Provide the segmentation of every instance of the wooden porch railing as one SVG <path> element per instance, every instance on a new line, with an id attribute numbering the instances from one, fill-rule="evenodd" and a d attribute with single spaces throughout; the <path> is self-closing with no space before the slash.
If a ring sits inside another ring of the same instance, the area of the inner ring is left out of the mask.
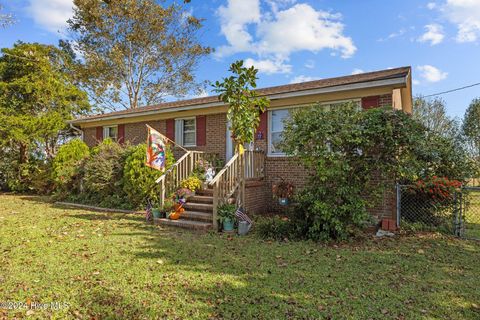
<path id="1" fill-rule="evenodd" d="M 265 155 L 263 151 L 246 151 L 242 154 L 236 153 L 224 167 L 209 184 L 213 189 L 213 222 L 214 228 L 217 228 L 217 209 L 218 205 L 225 203 L 236 193 L 236 202 L 237 206 L 245 206 L 245 180 L 252 178 L 263 178 L 265 170 L 264 167 L 264 163 Z"/>
<path id="2" fill-rule="evenodd" d="M 218 229 L 218 222 L 217 209 L 219 205 L 227 202 L 228 200 L 235 192 L 238 188 L 237 197 L 237 204 L 240 205 L 244 203 L 244 194 L 245 172 L 245 154 L 236 153 L 228 162 L 224 167 L 214 178 L 209 184 L 213 189 L 213 222 L 214 230 Z"/>
<path id="3" fill-rule="evenodd" d="M 197 161 L 204 158 L 205 153 L 198 151 L 187 151 L 183 156 L 179 158 L 175 164 L 164 173 L 161 177 L 156 180 L 156 182 L 159 186 L 160 190 L 160 205 L 163 206 L 166 196 L 176 191 L 179 187 L 181 181 L 189 177 L 195 167 Z"/>
<path id="4" fill-rule="evenodd" d="M 259 179 L 265 177 L 265 170 L 264 166 L 265 160 L 265 155 L 264 151 L 245 151 L 245 179 Z"/>
<path id="5" fill-rule="evenodd" d="M 225 203 L 235 194 L 237 206 L 244 206 L 245 202 L 245 179 L 257 179 L 265 177 L 265 169 L 264 167 L 265 155 L 263 151 L 246 151 L 242 154 L 235 154 L 222 169 L 218 172 L 214 178 L 208 185 L 213 188 L 213 221 L 214 228 L 217 228 L 217 209 L 218 205 Z M 163 205 L 166 197 L 178 189 L 181 181 L 189 177 L 195 167 L 196 162 L 201 159 L 205 160 L 205 158 L 208 154 L 197 151 L 188 151 L 170 168 L 156 181 L 159 186 L 160 191 L 160 205 Z"/>

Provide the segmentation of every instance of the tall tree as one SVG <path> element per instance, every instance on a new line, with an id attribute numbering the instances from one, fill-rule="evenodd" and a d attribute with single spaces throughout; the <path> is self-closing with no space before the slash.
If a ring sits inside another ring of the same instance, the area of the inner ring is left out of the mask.
<path id="1" fill-rule="evenodd" d="M 467 138 L 470 144 L 471 149 L 475 156 L 480 168 L 480 98 L 478 98 L 473 100 L 466 111 L 464 118 L 462 127 L 464 134 Z"/>
<path id="2" fill-rule="evenodd" d="M 413 117 L 425 127 L 425 137 L 416 144 L 417 150 L 417 156 L 425 166 L 422 173 L 426 176 L 436 175 L 446 176 L 460 180 L 465 180 L 471 177 L 474 167 L 472 160 L 469 156 L 465 141 L 465 137 L 462 133 L 458 119 L 449 117 L 446 111 L 446 104 L 444 100 L 437 98 L 430 100 L 420 96 L 414 99 Z"/>
<path id="3" fill-rule="evenodd" d="M 34 43 L 22 43 L 18 42 L 11 48 L 4 48 L 0 57 L 0 153 L 4 156 L 8 156 L 12 162 L 8 163 L 9 169 L 18 170 L 17 172 L 22 179 L 22 166 L 28 163 L 31 158 L 40 159 L 50 159 L 54 156 L 59 140 L 67 127 L 66 121 L 89 110 L 89 105 L 86 93 L 81 90 L 73 83 L 71 70 L 72 60 L 70 55 L 53 46 Z"/>
<path id="4" fill-rule="evenodd" d="M 232 135 L 237 147 L 242 146 L 246 143 L 253 142 L 255 133 L 260 121 L 260 113 L 265 111 L 270 102 L 266 97 L 259 97 L 255 91 L 258 70 L 253 65 L 250 68 L 244 67 L 242 59 L 231 64 L 229 70 L 233 75 L 224 79 L 220 82 L 216 81 L 214 85 L 214 91 L 220 94 L 219 99 L 229 106 L 227 113 L 227 118 L 230 123 L 230 128 Z"/>
<path id="5" fill-rule="evenodd" d="M 85 87 L 91 92 L 97 103 L 110 108 L 115 108 L 120 105 L 128 109 L 135 109 L 142 105 L 159 103 L 168 95 L 181 96 L 200 87 L 194 78 L 194 72 L 201 58 L 211 52 L 211 48 L 202 46 L 197 39 L 203 22 L 187 12 L 177 3 L 158 5 L 156 0 L 74 0 L 74 16 L 69 21 L 69 28 L 72 34 L 74 49 L 81 54 L 81 66 L 78 72 Z"/>
<path id="6" fill-rule="evenodd" d="M 433 100 L 426 99 L 420 96 L 414 98 L 413 117 L 422 123 L 430 132 L 444 136 L 455 136 L 458 132 L 459 123 L 454 119 L 450 118 L 447 114 L 445 101 L 439 98 L 431 99 Z"/>

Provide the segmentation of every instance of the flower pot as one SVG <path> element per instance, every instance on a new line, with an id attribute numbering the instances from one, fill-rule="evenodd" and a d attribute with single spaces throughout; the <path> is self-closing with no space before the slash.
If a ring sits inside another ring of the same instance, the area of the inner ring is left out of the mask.
<path id="1" fill-rule="evenodd" d="M 287 198 L 279 198 L 279 204 L 283 206 L 285 206 L 289 204 L 289 199 Z"/>
<path id="2" fill-rule="evenodd" d="M 223 221 L 223 231 L 233 231 L 234 227 L 234 221 L 233 219 L 225 218 Z"/>
<path id="3" fill-rule="evenodd" d="M 158 219 L 161 218 L 161 211 L 158 209 L 152 209 L 152 211 L 154 219 Z"/>

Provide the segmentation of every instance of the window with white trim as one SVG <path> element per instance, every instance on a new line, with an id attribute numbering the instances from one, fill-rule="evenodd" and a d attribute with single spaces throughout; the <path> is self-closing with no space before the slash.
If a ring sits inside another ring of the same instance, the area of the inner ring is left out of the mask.
<path id="1" fill-rule="evenodd" d="M 282 136 L 284 129 L 284 121 L 289 118 L 290 118 L 291 112 L 294 108 L 303 107 L 308 107 L 303 105 L 282 109 L 278 109 L 269 111 L 268 124 L 268 155 L 273 156 L 285 156 L 285 152 L 281 149 L 280 145 L 283 140 Z M 320 104 L 325 110 L 329 110 L 333 107 L 337 107 L 349 102 L 355 103 L 358 109 L 361 110 L 361 102 L 358 98 L 354 100 L 348 100 L 329 102 Z"/>
<path id="2" fill-rule="evenodd" d="M 283 141 L 282 136 L 284 128 L 284 121 L 290 117 L 290 109 L 281 109 L 279 110 L 273 110 L 269 112 L 269 127 L 268 129 L 269 135 L 268 139 L 269 143 L 269 151 L 268 149 L 270 155 L 282 155 L 286 154 L 281 150 L 280 143 Z"/>
<path id="3" fill-rule="evenodd" d="M 105 139 L 109 138 L 114 141 L 117 141 L 118 137 L 118 126 L 104 126 L 103 129 L 103 139 Z"/>
<path id="4" fill-rule="evenodd" d="M 196 118 L 185 118 L 181 119 L 175 119 L 175 142 L 183 146 L 188 147 L 192 147 L 196 146 Z"/>

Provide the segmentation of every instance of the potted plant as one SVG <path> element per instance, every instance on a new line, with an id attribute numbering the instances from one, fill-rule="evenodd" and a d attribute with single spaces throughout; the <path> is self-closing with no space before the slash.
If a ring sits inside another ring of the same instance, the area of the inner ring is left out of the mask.
<path id="1" fill-rule="evenodd" d="M 160 208 L 158 206 L 153 208 L 152 209 L 153 217 L 154 219 L 158 219 L 162 217 L 162 213 Z"/>
<path id="2" fill-rule="evenodd" d="M 190 189 L 186 188 L 180 188 L 174 193 L 173 197 L 173 201 L 176 203 L 185 204 L 187 200 L 193 193 Z"/>
<path id="3" fill-rule="evenodd" d="M 195 191 L 200 189 L 202 186 L 202 182 L 200 178 L 196 175 L 192 175 L 187 178 L 181 181 L 180 185 L 182 189 L 186 189 L 190 190 L 190 195 L 194 195 Z"/>
<path id="4" fill-rule="evenodd" d="M 235 216 L 236 206 L 232 204 L 225 203 L 218 206 L 217 211 L 218 216 L 219 220 L 223 227 L 223 231 L 233 231 L 234 227 Z"/>
<path id="5" fill-rule="evenodd" d="M 174 201 L 171 199 L 165 199 L 164 202 L 163 206 L 160 209 L 160 213 L 162 218 L 167 217 L 172 210 L 173 210 L 174 206 Z"/>
<path id="6" fill-rule="evenodd" d="M 289 200 L 293 195 L 294 191 L 294 187 L 293 184 L 282 179 L 279 183 L 273 185 L 272 188 L 272 192 L 274 196 L 274 197 L 278 199 L 280 205 L 287 205 L 289 204 Z"/>

